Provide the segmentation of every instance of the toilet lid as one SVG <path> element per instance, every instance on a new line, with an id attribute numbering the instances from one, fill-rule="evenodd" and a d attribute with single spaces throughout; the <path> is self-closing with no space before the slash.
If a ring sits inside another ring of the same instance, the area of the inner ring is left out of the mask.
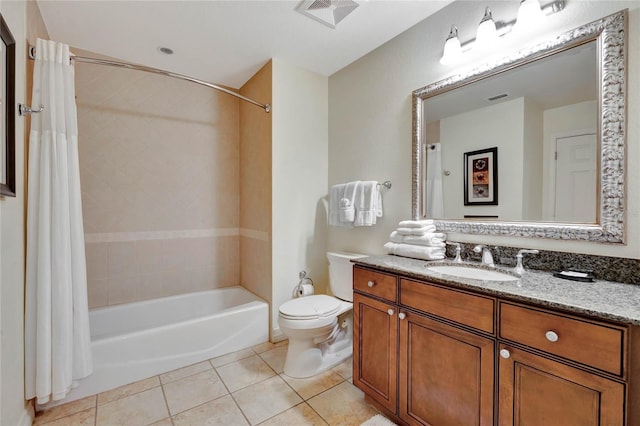
<path id="1" fill-rule="evenodd" d="M 312 319 L 331 315 L 337 312 L 340 308 L 340 301 L 333 297 L 326 295 L 313 295 L 311 296 L 301 297 L 286 302 L 281 305 L 279 309 L 279 312 L 286 317 L 304 319 Z"/>

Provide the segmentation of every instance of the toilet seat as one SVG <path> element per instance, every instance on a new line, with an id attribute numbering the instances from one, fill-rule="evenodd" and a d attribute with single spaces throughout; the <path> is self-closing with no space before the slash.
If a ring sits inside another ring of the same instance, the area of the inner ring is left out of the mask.
<path id="1" fill-rule="evenodd" d="M 280 316 L 287 319 L 311 320 L 333 316 L 341 309 L 341 302 L 336 298 L 326 295 L 312 295 L 291 300 L 282 304 L 279 309 Z"/>

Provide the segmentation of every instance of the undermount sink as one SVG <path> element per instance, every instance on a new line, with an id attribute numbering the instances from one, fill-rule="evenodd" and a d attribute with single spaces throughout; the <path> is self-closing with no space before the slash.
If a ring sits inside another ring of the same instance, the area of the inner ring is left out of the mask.
<path id="1" fill-rule="evenodd" d="M 455 277 L 480 280 L 503 281 L 515 281 L 519 279 L 517 276 L 495 270 L 490 270 L 478 268 L 473 266 L 455 265 L 434 265 L 427 267 L 430 271 Z"/>

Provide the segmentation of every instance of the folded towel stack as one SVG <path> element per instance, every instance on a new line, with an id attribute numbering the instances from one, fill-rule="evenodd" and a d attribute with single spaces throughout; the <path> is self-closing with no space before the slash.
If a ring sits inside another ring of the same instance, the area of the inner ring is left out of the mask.
<path id="1" fill-rule="evenodd" d="M 384 245 L 385 250 L 390 254 L 426 260 L 439 260 L 445 258 L 446 234 L 435 232 L 436 230 L 433 220 L 424 220 L 414 221 L 408 220 L 400 222 L 397 229 L 390 234 L 390 241 Z"/>

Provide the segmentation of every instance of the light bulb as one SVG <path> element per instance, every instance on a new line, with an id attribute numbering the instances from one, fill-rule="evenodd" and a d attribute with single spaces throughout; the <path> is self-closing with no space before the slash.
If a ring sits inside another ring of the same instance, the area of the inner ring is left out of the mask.
<path id="1" fill-rule="evenodd" d="M 450 32 L 445 42 L 442 58 L 440 59 L 440 63 L 444 65 L 449 65 L 454 64 L 460 62 L 462 55 L 462 51 L 461 44 L 458 37 L 458 31 L 456 26 L 452 25 Z"/>
<path id="2" fill-rule="evenodd" d="M 480 51 L 487 51 L 495 47 L 499 43 L 499 38 L 494 20 L 493 19 L 490 9 L 487 7 L 484 15 L 478 27 L 474 48 Z"/>
<path id="3" fill-rule="evenodd" d="M 540 25 L 544 18 L 544 14 L 538 0 L 522 0 L 518 12 L 516 22 L 513 28 L 513 32 L 522 33 L 535 29 L 539 25 Z"/>

